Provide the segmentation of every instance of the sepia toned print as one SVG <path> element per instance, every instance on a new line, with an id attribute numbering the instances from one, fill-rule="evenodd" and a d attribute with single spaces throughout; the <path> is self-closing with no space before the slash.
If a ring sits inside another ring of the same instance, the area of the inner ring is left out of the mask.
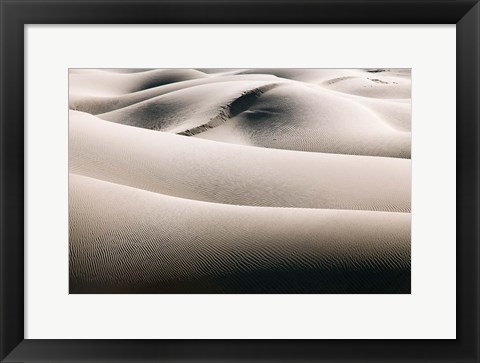
<path id="1" fill-rule="evenodd" d="M 69 69 L 69 293 L 155 293 L 306 294 L 409 294 L 411 289 L 411 76 L 409 69 L 374 68 L 370 69 Z"/>

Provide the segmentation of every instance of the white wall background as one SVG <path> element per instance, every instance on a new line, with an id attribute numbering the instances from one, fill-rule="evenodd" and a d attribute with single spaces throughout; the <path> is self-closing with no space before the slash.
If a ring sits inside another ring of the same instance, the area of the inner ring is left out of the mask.
<path id="1" fill-rule="evenodd" d="M 456 191 L 455 170 L 456 159 L 455 126 L 455 26 L 98 26 L 58 26 L 33 25 L 26 27 L 26 232 L 26 285 L 25 290 L 26 338 L 278 338 L 455 338 L 455 242 Z M 291 67 L 332 68 L 387 67 L 412 68 L 413 98 L 412 295 L 68 295 L 68 69 L 83 67 L 159 67 Z"/>

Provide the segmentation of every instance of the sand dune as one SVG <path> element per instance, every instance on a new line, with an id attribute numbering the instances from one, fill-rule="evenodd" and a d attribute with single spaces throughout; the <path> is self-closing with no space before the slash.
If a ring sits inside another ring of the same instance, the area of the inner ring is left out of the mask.
<path id="1" fill-rule="evenodd" d="M 240 75 L 238 76 L 230 76 L 201 78 L 176 82 L 129 93 L 121 94 L 108 94 L 96 95 L 91 93 L 88 88 L 86 89 L 78 87 L 70 92 L 69 99 L 69 108 L 72 109 L 90 113 L 95 115 L 112 111 L 122 108 L 172 92 L 196 86 L 212 84 L 213 83 L 241 82 L 250 81 L 257 83 L 263 81 L 277 82 L 281 80 L 272 75 Z"/>
<path id="2" fill-rule="evenodd" d="M 70 284 L 72 293 L 88 292 L 92 293 L 115 292 L 236 293 L 244 291 L 264 293 L 310 293 L 370 293 L 408 291 L 410 268 L 410 215 L 405 213 L 247 207 L 231 206 L 174 198 L 71 174 L 70 179 L 70 251 L 71 269 Z"/>
<path id="3" fill-rule="evenodd" d="M 118 73 L 88 70 L 88 72 L 71 74 L 70 108 L 94 114 L 103 119 L 132 126 L 183 134 L 213 140 L 263 147 L 304 151 L 364 155 L 409 158 L 411 146 L 410 123 L 410 108 L 408 103 L 401 102 L 409 91 L 409 80 L 386 71 L 372 73 L 362 70 L 301 70 L 276 70 L 269 74 L 254 74 L 263 70 L 240 70 L 213 74 L 190 70 L 161 70 L 132 73 Z M 153 81 L 144 81 L 149 74 Z M 95 87 L 95 78 L 100 87 Z M 346 72 L 348 76 L 338 77 Z M 148 87 L 157 83 L 162 85 Z"/>
<path id="4" fill-rule="evenodd" d="M 100 118 L 110 121 L 150 129 L 178 133 L 207 123 L 212 119 L 218 116 L 227 105 L 244 94 L 254 91 L 260 90 L 264 87 L 271 88 L 270 82 L 246 81 L 244 82 L 231 82 L 227 85 L 220 83 L 203 84 L 178 90 L 156 97 L 110 112 L 96 115 Z"/>
<path id="5" fill-rule="evenodd" d="M 70 171 L 82 175 L 173 196 L 217 203 L 264 206 L 372 210 L 410 212 L 410 160 L 405 159 L 312 153 L 251 147 L 198 139 L 126 126 L 104 121 L 86 113 L 70 110 L 70 152 L 69 159 Z"/>
<path id="6" fill-rule="evenodd" d="M 169 69 L 149 70 L 141 72 L 123 73 L 92 69 L 80 69 L 69 72 L 69 92 L 74 93 L 78 92 L 101 96 L 125 94 L 176 82 L 206 77 L 209 77 L 204 73 L 196 70 L 184 69 Z"/>
<path id="7" fill-rule="evenodd" d="M 71 69 L 69 76 L 69 225 L 70 293 L 410 293 L 411 120 L 410 70 L 373 68 L 366 69 Z"/>
<path id="8" fill-rule="evenodd" d="M 358 95 L 365 97 L 384 98 L 410 98 L 411 81 L 410 80 L 410 70 L 374 69 L 277 69 L 255 69 L 233 70 L 225 70 L 219 74 L 226 75 L 259 74 L 257 75 L 269 74 L 274 75 L 280 78 L 297 81 L 304 83 L 321 85 L 327 88 Z M 209 70 L 201 70 L 205 73 Z"/>
<path id="9" fill-rule="evenodd" d="M 382 118 L 378 109 L 374 112 L 364 104 L 332 93 L 319 88 L 297 83 L 291 83 L 276 87 L 262 94 L 244 110 L 218 126 L 194 136 L 214 140 L 272 148 L 331 153 L 410 158 L 411 136 L 409 132 L 400 131 L 392 126 L 392 120 Z"/>

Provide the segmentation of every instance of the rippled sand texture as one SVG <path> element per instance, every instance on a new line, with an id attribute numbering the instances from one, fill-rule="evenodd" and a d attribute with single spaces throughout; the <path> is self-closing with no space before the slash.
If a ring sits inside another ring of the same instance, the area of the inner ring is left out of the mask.
<path id="1" fill-rule="evenodd" d="M 411 241 L 411 70 L 394 69 L 71 69 L 69 76 L 69 233 L 70 293 L 410 293 Z"/>

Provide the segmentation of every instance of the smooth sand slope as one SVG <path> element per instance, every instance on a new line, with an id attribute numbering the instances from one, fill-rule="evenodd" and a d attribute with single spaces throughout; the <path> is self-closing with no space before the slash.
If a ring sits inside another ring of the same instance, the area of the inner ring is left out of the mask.
<path id="1" fill-rule="evenodd" d="M 197 139 L 106 122 L 88 114 L 70 110 L 70 149 L 69 158 L 70 172 L 150 191 L 183 198 L 226 204 L 279 207 L 346 209 L 410 212 L 410 160 L 405 159 L 314 153 L 251 147 Z"/>
<path id="2" fill-rule="evenodd" d="M 70 284 L 72 293 L 91 292 L 125 292 L 232 293 L 243 291 L 254 293 L 319 293 L 360 292 L 365 293 L 405 291 L 409 289 L 410 259 L 410 214 L 396 213 L 335 210 L 247 207 L 208 203 L 176 198 L 81 176 L 70 174 L 70 203 L 71 269 Z"/>
<path id="3" fill-rule="evenodd" d="M 70 293 L 410 293 L 410 246 L 411 149 L 410 70 L 378 69 L 206 69 L 106 70 L 79 69 L 70 71 L 69 105 Z"/>

